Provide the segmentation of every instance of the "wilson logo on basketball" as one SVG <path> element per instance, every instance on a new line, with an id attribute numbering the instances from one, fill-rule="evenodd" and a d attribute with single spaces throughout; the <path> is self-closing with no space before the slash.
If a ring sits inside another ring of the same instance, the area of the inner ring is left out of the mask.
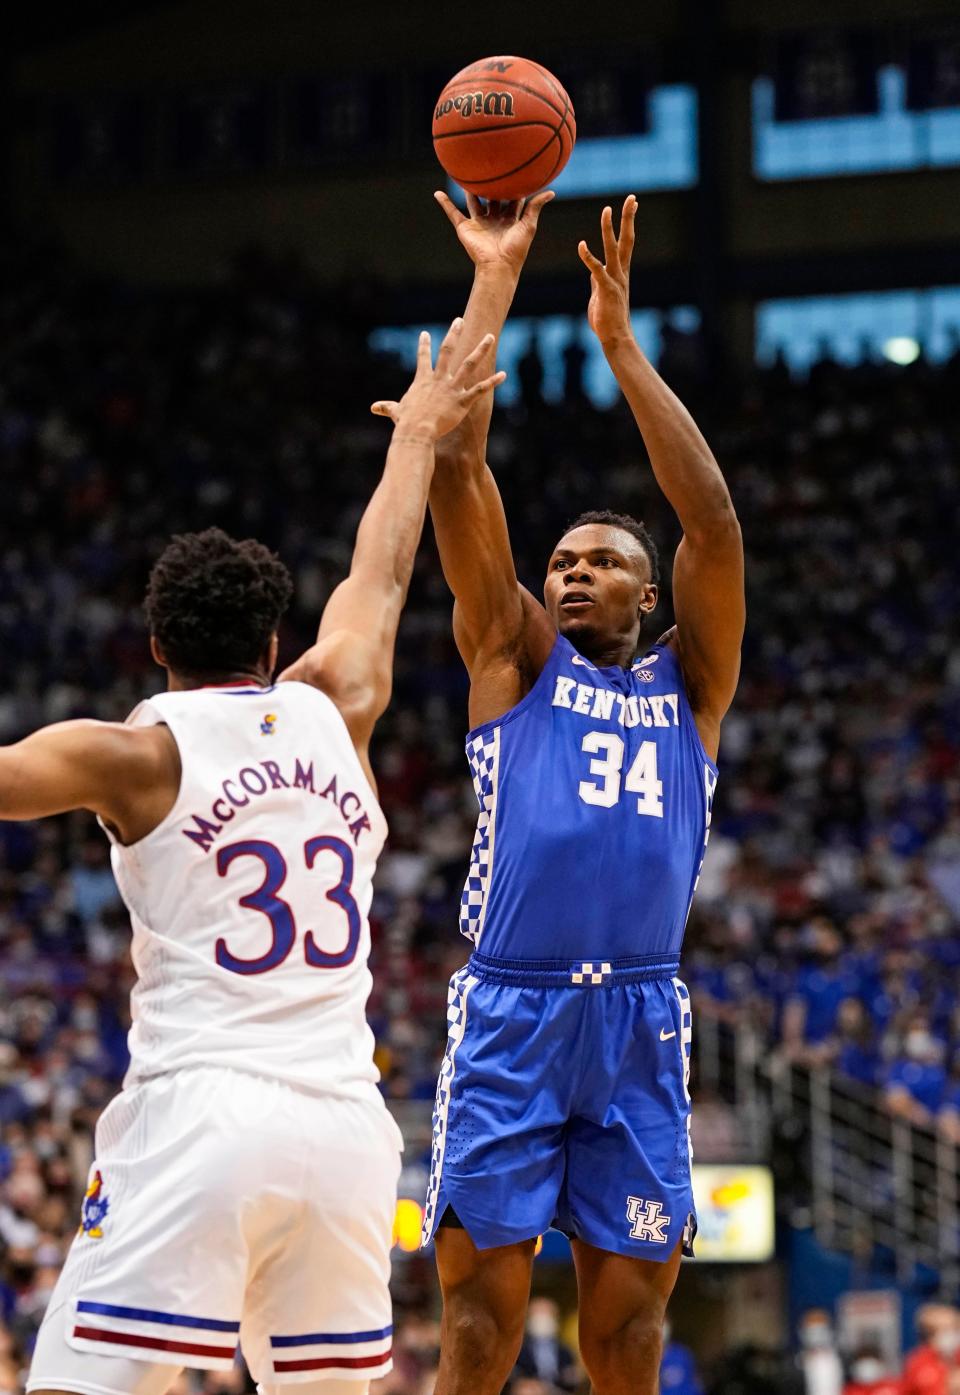
<path id="1" fill-rule="evenodd" d="M 467 119 L 476 114 L 512 118 L 514 114 L 514 99 L 512 93 L 500 91 L 485 92 L 478 91 L 458 95 L 441 101 L 436 108 L 434 119 L 438 120 L 452 111 L 457 111 L 462 118 Z"/>

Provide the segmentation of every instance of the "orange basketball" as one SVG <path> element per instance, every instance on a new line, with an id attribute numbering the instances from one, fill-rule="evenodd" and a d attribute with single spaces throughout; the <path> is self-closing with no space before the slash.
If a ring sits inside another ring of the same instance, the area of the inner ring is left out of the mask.
<path id="1" fill-rule="evenodd" d="M 576 140 L 574 109 L 564 88 L 548 70 L 531 60 L 510 56 L 485 58 L 469 65 L 454 76 L 441 93 L 433 117 L 433 142 L 439 161 L 450 177 L 466 190 L 489 199 L 512 200 L 527 197 L 548 184 L 564 169 Z"/>

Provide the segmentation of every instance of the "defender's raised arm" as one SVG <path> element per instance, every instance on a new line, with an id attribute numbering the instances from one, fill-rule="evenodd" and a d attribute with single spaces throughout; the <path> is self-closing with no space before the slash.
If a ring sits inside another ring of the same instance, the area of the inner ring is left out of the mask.
<path id="1" fill-rule="evenodd" d="M 592 254 L 584 241 L 579 244 L 579 255 L 592 275 L 588 318 L 640 429 L 657 482 L 679 518 L 684 534 L 675 556 L 673 582 L 678 648 L 688 692 L 708 752 L 715 758 L 719 739 L 719 726 L 736 690 L 745 617 L 742 538 L 731 497 L 713 454 L 686 408 L 649 363 L 636 341 L 630 321 L 629 275 L 635 235 L 636 199 L 632 194 L 624 203 L 619 238 L 614 234 L 612 208 L 604 208 L 601 222 L 604 262 Z"/>
<path id="2" fill-rule="evenodd" d="M 473 405 L 488 397 L 506 374 L 493 374 L 473 383 L 479 364 L 486 361 L 493 342 L 489 335 L 456 365 L 456 351 L 463 332 L 463 320 L 456 320 L 445 338 L 433 369 L 429 333 L 421 334 L 415 380 L 400 403 L 374 404 L 395 422 L 384 474 L 360 522 L 349 576 L 334 591 L 324 611 L 316 642 L 281 678 L 306 682 L 327 692 L 339 708 L 371 780 L 367 750 L 375 722 L 390 701 L 396 633 L 424 523 L 437 439 L 456 427 Z"/>

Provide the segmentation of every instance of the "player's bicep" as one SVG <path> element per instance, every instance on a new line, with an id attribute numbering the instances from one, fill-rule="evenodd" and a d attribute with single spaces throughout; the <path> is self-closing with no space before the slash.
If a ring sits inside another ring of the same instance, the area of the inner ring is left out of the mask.
<path id="1" fill-rule="evenodd" d="M 108 818 L 113 813 L 121 786 L 138 782 L 150 774 L 142 769 L 144 750 L 129 728 L 101 722 L 82 720 L 57 724 L 44 729 L 11 746 L 0 749 L 0 819 L 32 819 L 85 807 Z"/>
<path id="2" fill-rule="evenodd" d="M 524 624 L 523 606 L 504 510 L 498 487 L 488 466 L 481 471 L 461 470 L 451 467 L 436 472 L 430 496 L 430 507 L 443 573 L 456 601 L 458 643 L 462 651 L 504 646 L 516 641 Z"/>
<path id="3" fill-rule="evenodd" d="M 740 653 L 745 621 L 744 571 L 742 539 L 735 519 L 729 527 L 708 541 L 695 545 L 684 536 L 676 551 L 673 575 L 673 597 L 677 626 L 677 645 L 694 712 L 708 714 L 719 721 L 730 706 L 736 689 L 740 667 Z"/>

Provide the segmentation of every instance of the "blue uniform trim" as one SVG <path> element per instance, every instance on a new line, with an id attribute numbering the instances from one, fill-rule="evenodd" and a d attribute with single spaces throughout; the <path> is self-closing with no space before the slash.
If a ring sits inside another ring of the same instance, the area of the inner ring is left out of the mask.
<path id="1" fill-rule="evenodd" d="M 477 977 L 486 981 L 519 986 L 551 987 L 608 986 L 616 984 L 673 980 L 679 970 L 679 963 L 656 954 L 608 961 L 560 960 L 505 960 L 475 952 L 471 956 L 468 967 Z"/>
<path id="2" fill-rule="evenodd" d="M 155 1310 L 135 1308 L 83 1300 L 77 1302 L 77 1311 L 110 1317 L 167 1325 L 231 1333 L 239 1333 L 241 1323 L 171 1314 Z"/>
<path id="3" fill-rule="evenodd" d="M 383 1329 L 348 1333 L 323 1333 L 276 1337 L 271 1335 L 270 1342 L 272 1348 L 290 1348 L 310 1344 L 323 1345 L 354 1344 L 377 1341 L 392 1336 L 393 1329 L 392 1325 Z"/>

